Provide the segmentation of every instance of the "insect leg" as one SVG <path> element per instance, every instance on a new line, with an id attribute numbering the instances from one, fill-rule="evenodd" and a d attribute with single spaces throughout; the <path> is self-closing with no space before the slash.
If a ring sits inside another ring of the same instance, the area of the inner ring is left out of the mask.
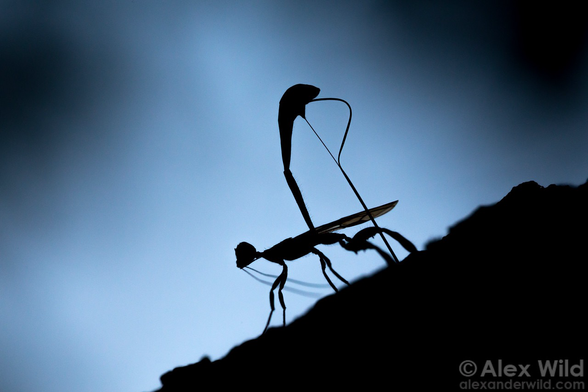
<path id="1" fill-rule="evenodd" d="M 274 295 L 273 291 L 279 286 L 278 293 L 278 297 L 281 305 L 283 309 L 283 314 L 284 326 L 285 324 L 285 312 L 286 308 L 284 299 L 282 291 L 285 285 L 287 277 L 287 268 L 286 264 L 282 262 L 283 270 L 281 274 L 277 278 L 272 285 L 270 292 L 270 306 L 271 310 L 265 327 L 263 333 L 265 333 L 269 326 L 273 313 L 275 309 L 274 300 Z"/>
<path id="2" fill-rule="evenodd" d="M 345 279 L 333 269 L 332 264 L 330 260 L 326 255 L 322 254 L 322 256 L 324 259 L 326 264 L 332 273 L 345 284 L 349 285 L 349 282 Z"/>
<path id="3" fill-rule="evenodd" d="M 359 231 L 351 240 L 356 242 L 358 246 L 363 242 L 379 233 L 384 233 L 394 239 L 410 253 L 416 252 L 418 251 L 414 244 L 399 233 L 385 228 L 368 227 Z"/>
<path id="4" fill-rule="evenodd" d="M 377 251 L 387 263 L 389 265 L 394 265 L 394 261 L 390 255 L 377 246 L 364 239 L 358 240 L 357 235 L 351 240 L 346 242 L 344 241 L 340 241 L 340 245 L 345 249 L 352 252 L 356 253 L 361 250 L 373 249 Z"/>
<path id="5" fill-rule="evenodd" d="M 340 275 L 333 269 L 330 261 L 327 256 L 317 249 L 313 248 L 311 252 L 319 256 L 322 271 L 325 278 L 331 287 L 337 292 L 338 290 L 326 273 L 327 266 L 333 274 L 343 282 L 348 285 L 350 284 Z"/>
<path id="6" fill-rule="evenodd" d="M 281 279 L 281 283 L 280 283 L 278 291 L 278 297 L 281 305 L 283 309 L 283 324 L 285 327 L 286 323 L 286 307 L 282 291 L 286 283 L 288 270 L 286 265 L 284 262 L 283 266 L 283 270 L 281 276 L 280 274 Z"/>
<path id="7" fill-rule="evenodd" d="M 337 288 L 332 282 L 328 276 L 326 272 L 326 264 L 322 256 L 323 254 L 315 248 L 314 247 L 311 251 L 311 252 L 319 256 L 319 258 L 321 266 L 322 271 L 325 278 L 329 284 L 334 290 L 334 291 L 338 292 Z"/>
<path id="8" fill-rule="evenodd" d="M 275 282 L 274 284 L 270 290 L 270 308 L 271 308 L 269 316 L 262 334 L 265 333 L 269 326 L 272 316 L 273 313 L 275 309 L 274 302 L 274 293 L 273 295 L 274 286 L 276 286 Z"/>

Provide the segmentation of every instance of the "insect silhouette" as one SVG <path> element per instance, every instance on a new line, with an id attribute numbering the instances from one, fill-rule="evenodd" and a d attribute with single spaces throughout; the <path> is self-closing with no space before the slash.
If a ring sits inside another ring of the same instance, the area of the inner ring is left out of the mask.
<path id="1" fill-rule="evenodd" d="M 330 245 L 338 243 L 345 249 L 356 253 L 361 250 L 373 249 L 391 264 L 393 263 L 389 254 L 376 245 L 367 240 L 377 234 L 387 234 L 398 242 L 410 253 L 417 251 L 416 247 L 408 240 L 400 234 L 385 228 L 369 227 L 358 232 L 351 238 L 344 234 L 333 232 L 338 230 L 362 224 L 369 220 L 387 213 L 396 206 L 397 200 L 369 210 L 369 214 L 364 211 L 345 217 L 305 232 L 293 238 L 288 238 L 281 242 L 262 252 L 257 251 L 254 246 L 246 242 L 241 242 L 235 249 L 237 267 L 241 269 L 245 268 L 255 261 L 261 258 L 280 265 L 283 269 L 272 285 L 270 291 L 270 313 L 266 324 L 263 333 L 268 329 L 275 308 L 274 299 L 274 290 L 278 288 L 278 298 L 283 311 L 283 324 L 286 324 L 286 307 L 282 291 L 287 281 L 288 271 L 286 261 L 292 261 L 312 253 L 319 257 L 322 271 L 325 278 L 334 291 L 339 291 L 327 274 L 327 269 L 342 282 L 349 285 L 347 281 L 333 269 L 332 264 L 328 257 L 315 247 L 319 245 Z"/>

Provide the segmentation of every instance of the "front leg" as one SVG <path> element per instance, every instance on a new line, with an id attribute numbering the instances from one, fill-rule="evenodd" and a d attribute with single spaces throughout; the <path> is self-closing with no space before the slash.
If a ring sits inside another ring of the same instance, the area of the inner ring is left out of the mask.
<path id="1" fill-rule="evenodd" d="M 283 309 L 283 323 L 285 327 L 285 319 L 286 307 L 282 291 L 285 285 L 287 278 L 287 267 L 284 261 L 282 259 L 278 264 L 282 265 L 283 269 L 282 273 L 280 274 L 274 282 L 270 290 L 269 297 L 270 295 L 270 306 L 271 310 L 265 327 L 262 333 L 265 333 L 269 326 L 273 313 L 275 309 L 274 300 L 274 295 L 273 291 L 279 287 L 278 292 L 278 297 L 281 305 Z"/>
<path id="2" fill-rule="evenodd" d="M 288 270 L 287 266 L 284 262 L 282 265 L 283 266 L 283 270 L 281 274 L 280 275 L 282 278 L 278 291 L 278 297 L 281 305 L 283 309 L 283 326 L 287 325 L 286 324 L 286 307 L 282 291 L 285 285 L 287 278 Z"/>

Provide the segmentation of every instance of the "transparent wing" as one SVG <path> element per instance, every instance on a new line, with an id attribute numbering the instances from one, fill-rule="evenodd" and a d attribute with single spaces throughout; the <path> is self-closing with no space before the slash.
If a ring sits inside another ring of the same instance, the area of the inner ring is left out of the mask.
<path id="1" fill-rule="evenodd" d="M 326 233 L 362 224 L 371 220 L 366 210 L 359 212 L 318 227 L 315 230 L 319 233 Z M 369 209 L 369 211 L 374 218 L 376 218 L 385 214 L 392 210 L 398 202 L 398 200 L 373 208 Z"/>

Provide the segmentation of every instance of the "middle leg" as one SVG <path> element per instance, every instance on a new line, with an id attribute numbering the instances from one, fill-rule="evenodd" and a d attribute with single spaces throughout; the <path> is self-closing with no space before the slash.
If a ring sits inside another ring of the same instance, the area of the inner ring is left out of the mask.
<path id="1" fill-rule="evenodd" d="M 314 248 L 310 251 L 318 256 L 319 256 L 322 271 L 325 278 L 331 287 L 337 292 L 338 290 L 329 277 L 326 272 L 327 266 L 331 272 L 339 279 L 345 284 L 349 285 L 349 282 L 345 279 L 333 269 L 331 262 L 327 256 L 316 248 Z"/>

